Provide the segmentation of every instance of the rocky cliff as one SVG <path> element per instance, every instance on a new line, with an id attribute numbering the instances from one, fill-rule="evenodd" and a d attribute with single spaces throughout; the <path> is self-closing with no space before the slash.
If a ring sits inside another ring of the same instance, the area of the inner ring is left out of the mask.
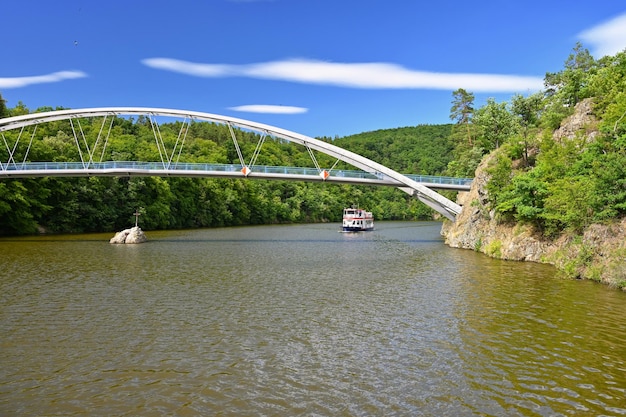
<path id="1" fill-rule="evenodd" d="M 545 238 L 527 225 L 502 223 L 495 218 L 494 212 L 489 209 L 486 185 L 489 180 L 487 168 L 497 154 L 493 153 L 486 156 L 476 171 L 475 179 L 469 192 L 459 193 L 458 202 L 463 208 L 455 223 L 445 221 L 442 231 L 446 244 L 452 247 L 475 250 L 493 257 L 510 260 L 539 262 L 552 264 L 568 276 L 585 279 L 590 279 L 626 289 L 626 219 L 607 225 L 592 225 L 585 230 L 582 236 L 564 235 L 555 240 Z M 597 133 L 594 128 L 597 124 L 591 115 L 591 102 L 583 102 L 577 106 L 575 114 L 568 118 L 554 134 L 555 140 L 560 141 L 570 139 L 578 135 L 585 135 L 589 141 L 594 139 Z"/>

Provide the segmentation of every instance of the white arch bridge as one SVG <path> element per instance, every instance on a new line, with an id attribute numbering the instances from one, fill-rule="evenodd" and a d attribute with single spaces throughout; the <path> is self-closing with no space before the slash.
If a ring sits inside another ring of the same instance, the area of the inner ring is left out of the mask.
<path id="1" fill-rule="evenodd" d="M 201 112 L 159 108 L 131 107 L 107 107 L 49 111 L 0 119 L 0 132 L 5 150 L 0 148 L 0 178 L 16 178 L 58 176 L 164 176 L 248 178 L 280 180 L 293 180 L 366 185 L 395 186 L 415 197 L 444 216 L 453 221 L 461 210 L 460 206 L 436 192 L 432 189 L 469 190 L 471 179 L 461 178 L 404 175 L 362 156 L 326 142 L 276 127 L 241 119 Z M 151 162 L 106 160 L 106 150 L 115 118 L 137 116 L 145 118 L 151 125 L 160 160 Z M 180 158 L 190 124 L 198 121 L 209 122 L 227 126 L 240 164 L 193 163 L 181 162 Z M 78 155 L 75 161 L 31 161 L 29 157 L 38 125 L 61 120 L 69 121 Z M 310 155 L 314 168 L 266 166 L 255 164 L 265 142 L 268 137 L 303 145 Z M 157 117 L 173 118 L 182 121 L 175 143 L 168 148 L 159 128 Z M 245 160 L 237 135 L 245 131 L 254 133 L 258 139 L 254 153 Z M 79 120 L 102 117 L 97 137 L 87 137 Z M 337 159 L 332 167 L 321 167 L 313 151 L 317 151 Z M 350 171 L 335 169 L 340 160 L 360 170 Z M 10 135 L 4 133 L 9 131 L 17 131 Z"/>

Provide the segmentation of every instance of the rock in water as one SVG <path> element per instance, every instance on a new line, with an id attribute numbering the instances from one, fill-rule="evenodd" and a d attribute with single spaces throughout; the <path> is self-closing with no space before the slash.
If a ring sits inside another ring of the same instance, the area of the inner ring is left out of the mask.
<path id="1" fill-rule="evenodd" d="M 126 229 L 124 230 L 116 233 L 116 234 L 110 241 L 111 244 L 124 244 L 126 239 L 126 238 L 130 232 L 130 229 Z"/>
<path id="2" fill-rule="evenodd" d="M 118 232 L 110 241 L 111 244 L 132 244 L 143 243 L 147 241 L 147 239 L 143 231 L 139 227 L 135 226 L 135 227 Z"/>
<path id="3" fill-rule="evenodd" d="M 134 227 L 130 229 L 130 232 L 126 238 L 125 243 L 130 244 L 132 244 L 143 243 L 147 241 L 147 239 L 143 231 L 138 227 Z"/>

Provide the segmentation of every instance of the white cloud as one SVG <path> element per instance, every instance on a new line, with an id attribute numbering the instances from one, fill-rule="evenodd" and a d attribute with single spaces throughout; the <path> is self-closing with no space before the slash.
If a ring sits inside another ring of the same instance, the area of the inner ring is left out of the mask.
<path id="1" fill-rule="evenodd" d="M 11 88 L 20 88 L 35 84 L 60 82 L 66 80 L 87 77 L 87 74 L 81 71 L 60 71 L 54 73 L 36 76 L 0 78 L 0 88 L 8 89 Z"/>
<path id="2" fill-rule="evenodd" d="M 264 105 L 259 104 L 255 105 L 244 105 L 232 107 L 228 109 L 242 112 L 261 113 L 286 114 L 294 114 L 305 113 L 309 110 L 307 108 L 291 106 L 273 105 Z"/>
<path id="3" fill-rule="evenodd" d="M 543 85 L 543 78 L 530 76 L 490 74 L 448 73 L 438 73 L 412 70 L 393 63 L 338 63 L 314 60 L 294 59 L 244 65 L 214 64 L 195 63 L 169 58 L 151 58 L 142 60 L 143 64 L 153 68 L 166 70 L 200 77 L 245 77 L 278 80 L 311 84 L 330 85 L 353 88 L 370 89 L 425 89 L 452 90 L 462 88 L 475 92 L 518 92 L 541 89 Z"/>
<path id="4" fill-rule="evenodd" d="M 591 28 L 582 32 L 578 36 L 583 42 L 591 45 L 590 48 L 594 56 L 598 58 L 609 55 L 614 55 L 626 49 L 626 12 L 612 19 Z"/>

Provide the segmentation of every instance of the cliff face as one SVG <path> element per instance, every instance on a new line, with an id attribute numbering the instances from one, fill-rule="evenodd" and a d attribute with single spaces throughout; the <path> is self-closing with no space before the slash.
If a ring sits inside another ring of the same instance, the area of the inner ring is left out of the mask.
<path id="1" fill-rule="evenodd" d="M 464 193 L 459 193 L 458 202 L 463 208 L 455 223 L 445 221 L 441 232 L 445 239 L 446 244 L 452 247 L 475 250 L 493 257 L 510 260 L 539 262 L 552 264 L 569 276 L 577 278 L 590 279 L 626 289 L 626 219 L 609 225 L 592 225 L 585 230 L 582 236 L 564 235 L 554 240 L 546 239 L 527 225 L 502 223 L 496 220 L 493 211 L 489 211 L 486 185 L 489 179 L 487 168 L 496 155 L 495 152 L 485 157 L 477 169 L 471 190 Z M 583 135 L 589 141 L 593 140 L 598 132 L 595 130 L 596 122 L 591 114 L 591 102 L 583 102 L 578 105 L 575 113 L 562 124 L 561 128 L 554 132 L 554 139 L 559 142 Z"/>
<path id="2" fill-rule="evenodd" d="M 485 187 L 489 179 L 486 168 L 496 154 L 491 154 L 483 160 L 477 171 L 470 192 L 460 193 L 457 202 L 463 207 L 455 223 L 445 222 L 441 231 L 446 243 L 452 247 L 475 250 L 496 257 L 505 259 L 541 262 L 545 255 L 553 250 L 554 243 L 540 238 L 528 227 L 521 225 L 504 224 L 497 221 L 494 217 L 493 211 L 488 211 L 488 193 Z"/>

